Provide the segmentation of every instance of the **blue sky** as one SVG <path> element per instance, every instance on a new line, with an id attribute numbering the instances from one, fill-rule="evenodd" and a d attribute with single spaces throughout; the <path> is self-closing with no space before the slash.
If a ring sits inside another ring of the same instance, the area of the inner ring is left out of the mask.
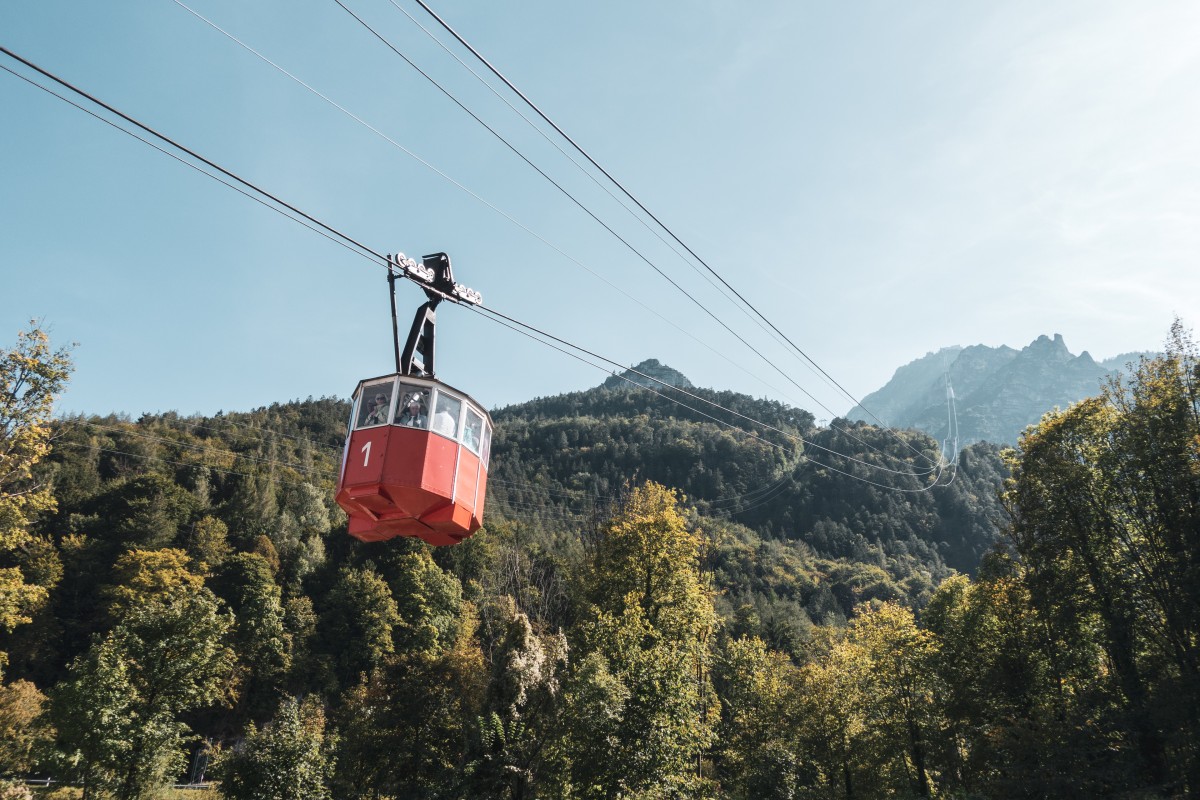
<path id="1" fill-rule="evenodd" d="M 899 365 L 951 343 L 1023 346 L 1040 334 L 1062 333 L 1071 349 L 1101 357 L 1159 347 L 1175 314 L 1194 326 L 1200 287 L 1200 6 L 1186 2 L 839 3 L 723 2 L 498 3 L 433 0 L 429 3 L 830 374 L 859 397 L 881 386 Z M 655 356 L 702 384 L 780 399 L 827 417 L 850 408 L 427 38 L 402 11 L 433 25 L 411 0 L 344 0 L 349 6 L 767 356 L 765 364 L 585 215 L 333 2 L 193 0 L 189 6 L 381 132 L 381 136 L 249 53 L 174 2 L 85 3 L 13 0 L 0 6 L 1 43 L 381 252 L 449 252 L 459 280 L 483 292 L 486 305 L 627 364 Z M 348 395 L 359 378 L 391 371 L 390 323 L 383 270 L 5 73 L 0 73 L 0 318 L 6 343 L 29 318 L 45 319 L 57 342 L 77 342 L 75 375 L 59 409 L 86 413 L 243 410 L 303 396 Z M 492 407 L 599 384 L 605 375 L 456 307 L 439 312 L 439 376 Z M 423 300 L 415 286 L 400 287 L 404 318 Z M 402 146 L 486 202 L 417 161 Z"/>

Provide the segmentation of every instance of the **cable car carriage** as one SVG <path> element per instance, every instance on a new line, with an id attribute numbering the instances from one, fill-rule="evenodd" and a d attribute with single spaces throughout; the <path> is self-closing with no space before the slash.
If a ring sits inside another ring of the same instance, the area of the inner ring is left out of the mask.
<path id="1" fill-rule="evenodd" d="M 453 281 L 449 257 L 444 252 L 424 257 L 421 264 L 401 254 L 388 257 L 397 372 L 361 381 L 354 392 L 349 430 L 335 499 L 349 516 L 349 534 L 363 541 L 380 541 L 400 536 L 416 536 L 433 545 L 453 545 L 470 536 L 481 526 L 493 421 L 487 411 L 468 395 L 437 380 L 434 373 L 435 308 L 443 299 L 474 304 L 481 303 L 481 294 Z M 401 274 L 422 285 L 429 300 L 417 310 L 404 351 L 400 351 L 395 302 L 395 281 Z"/>

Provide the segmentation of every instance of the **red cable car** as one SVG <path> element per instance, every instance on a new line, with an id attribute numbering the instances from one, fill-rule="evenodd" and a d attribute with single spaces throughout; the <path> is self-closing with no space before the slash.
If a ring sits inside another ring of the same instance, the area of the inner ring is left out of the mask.
<path id="1" fill-rule="evenodd" d="M 430 300 L 419 308 L 402 355 L 396 335 L 397 373 L 360 381 L 352 399 L 352 416 L 335 500 L 350 517 L 349 534 L 363 541 L 380 541 L 399 536 L 416 536 L 433 545 L 453 545 L 473 534 L 481 526 L 493 421 L 485 409 L 471 397 L 435 379 L 433 371 L 435 308 L 443 299 L 480 304 L 479 293 L 453 281 L 449 259 L 443 252 L 424 257 L 422 265 L 402 255 L 389 256 L 389 281 L 392 292 L 393 328 L 396 332 L 395 281 L 399 272 L 421 284 Z"/>

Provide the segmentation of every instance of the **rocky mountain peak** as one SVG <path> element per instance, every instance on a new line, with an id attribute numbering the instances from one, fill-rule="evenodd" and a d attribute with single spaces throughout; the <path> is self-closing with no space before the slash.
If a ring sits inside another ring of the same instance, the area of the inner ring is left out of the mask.
<path id="1" fill-rule="evenodd" d="M 1043 334 L 1036 339 L 1022 350 L 1022 354 L 1030 353 L 1039 358 L 1049 358 L 1060 361 L 1075 358 L 1070 352 L 1061 334 L 1055 333 L 1052 340 L 1049 336 Z"/>

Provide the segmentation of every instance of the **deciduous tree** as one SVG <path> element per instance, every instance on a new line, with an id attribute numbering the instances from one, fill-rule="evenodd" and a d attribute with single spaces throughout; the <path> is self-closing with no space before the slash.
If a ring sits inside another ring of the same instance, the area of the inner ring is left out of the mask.
<path id="1" fill-rule="evenodd" d="M 20 776 L 32 770 L 40 757 L 48 754 L 55 734 L 45 714 L 46 698 L 33 683 L 23 680 L 18 680 L 6 685 L 0 685 L 0 775 L 13 775 Z"/>
<path id="2" fill-rule="evenodd" d="M 801 688 L 799 669 L 783 654 L 771 651 L 756 636 L 726 641 L 716 659 L 714 684 L 721 699 L 721 716 L 715 748 L 720 782 L 731 798 L 794 798 L 801 782 L 812 777 L 795 741 L 795 732 L 799 723 L 798 705 Z"/>
<path id="3" fill-rule="evenodd" d="M 167 595 L 127 609 L 117 625 L 72 664 L 68 680 L 56 688 L 52 698 L 52 714 L 60 733 L 60 741 L 84 782 L 86 798 L 97 788 L 108 789 L 119 800 L 146 798 L 177 775 L 183 763 L 182 745 L 188 729 L 178 718 L 184 712 L 229 698 L 234 655 L 224 642 L 233 620 L 206 588 L 189 592 Z"/>
<path id="4" fill-rule="evenodd" d="M 68 349 L 52 350 L 48 335 L 35 321 L 27 329 L 19 332 L 16 345 L 10 349 L 0 349 L 0 558 L 5 558 L 29 539 L 28 523 L 36 515 L 53 509 L 54 501 L 49 484 L 35 479 L 34 468 L 49 452 L 51 445 L 51 417 L 54 399 L 64 386 L 72 368 Z M 46 587 L 30 583 L 20 567 L 0 562 L 0 630 L 11 631 L 16 625 L 29 622 L 31 613 L 48 597 Z M 5 660 L 0 652 L 0 667 Z"/>
<path id="5" fill-rule="evenodd" d="M 301 702 L 293 698 L 285 698 L 273 720 L 260 730 L 251 723 L 242 742 L 222 759 L 220 771 L 224 776 L 220 792 L 230 800 L 331 800 L 330 787 L 334 764 L 332 750 L 335 743 L 326 735 L 324 710 L 315 695 Z"/>
<path id="6" fill-rule="evenodd" d="M 603 531 L 584 579 L 582 622 L 577 637 L 582 658 L 567 691 L 561 749 L 564 787 L 583 797 L 613 797 L 621 794 L 671 796 L 695 792 L 703 784 L 702 757 L 710 743 L 717 715 L 709 678 L 708 639 L 715 623 L 712 602 L 699 570 L 702 540 L 679 513 L 675 493 L 650 482 L 636 490 Z"/>
<path id="7" fill-rule="evenodd" d="M 1005 500 L 1012 517 L 1011 541 L 1024 564 L 1034 603 L 1047 620 L 1073 620 L 1101 648 L 1110 671 L 1108 685 L 1120 717 L 1107 722 L 1129 735 L 1133 748 L 1117 747 L 1118 752 L 1134 754 L 1139 766 L 1133 785 L 1154 788 L 1181 783 L 1200 792 L 1200 621 L 1200 403 L 1200 356 L 1188 333 L 1176 322 L 1164 356 L 1142 361 L 1128 384 L 1114 380 L 1102 395 L 1049 415 L 1022 437 L 1019 450 L 1011 455 L 1012 478 L 1006 485 Z"/>

